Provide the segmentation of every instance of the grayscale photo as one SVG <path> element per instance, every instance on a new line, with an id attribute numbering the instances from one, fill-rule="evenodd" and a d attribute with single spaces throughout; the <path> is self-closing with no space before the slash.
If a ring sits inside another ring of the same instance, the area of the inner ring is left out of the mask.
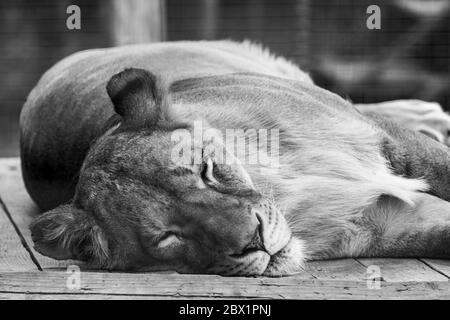
<path id="1" fill-rule="evenodd" d="M 240 316 L 271 318 L 281 314 L 280 300 L 450 300 L 450 42 L 450 0 L 0 0 L 0 296 L 0 300 L 178 300 L 177 304 L 159 305 L 177 318 L 232 318 Z"/>

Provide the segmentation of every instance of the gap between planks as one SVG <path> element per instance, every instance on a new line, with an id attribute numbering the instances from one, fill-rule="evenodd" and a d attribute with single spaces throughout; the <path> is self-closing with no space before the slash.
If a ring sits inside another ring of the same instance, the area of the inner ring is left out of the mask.
<path id="1" fill-rule="evenodd" d="M 37 266 L 33 262 L 28 251 L 25 248 L 20 237 L 16 231 L 4 210 L 3 206 L 0 206 L 0 271 L 38 271 Z"/>
<path id="2" fill-rule="evenodd" d="M 40 271 L 42 271 L 42 268 L 37 260 L 34 255 L 26 240 L 17 226 L 2 198 L 0 193 L 0 207 L 7 219 L 2 219 L 1 218 L 0 223 L 8 224 L 7 220 L 8 221 L 10 222 L 10 228 L 8 229 L 13 229 L 18 237 L 23 248 L 28 253 L 30 258 L 33 263 L 37 268 Z M 12 233 L 12 230 L 8 230 L 9 233 Z"/>

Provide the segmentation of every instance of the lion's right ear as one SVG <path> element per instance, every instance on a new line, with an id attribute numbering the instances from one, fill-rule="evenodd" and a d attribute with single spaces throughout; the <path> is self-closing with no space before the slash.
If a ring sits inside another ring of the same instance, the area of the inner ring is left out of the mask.
<path id="1" fill-rule="evenodd" d="M 167 103 L 166 101 L 167 97 L 166 86 L 153 74 L 147 70 L 134 68 L 128 68 L 114 75 L 109 81 L 106 88 L 109 96 L 114 106 L 115 111 L 123 118 L 124 122 L 133 125 L 145 125 L 150 126 L 155 124 L 163 117 L 164 109 Z"/>
<path id="2" fill-rule="evenodd" d="M 84 261 L 96 265 L 104 265 L 107 263 L 109 254 L 108 245 L 105 235 L 92 216 L 88 215 L 85 211 L 78 209 L 71 205 L 62 205 L 41 215 L 34 220 L 30 226 L 32 239 L 35 245 L 35 249 L 42 254 L 59 260 L 72 259 Z"/>

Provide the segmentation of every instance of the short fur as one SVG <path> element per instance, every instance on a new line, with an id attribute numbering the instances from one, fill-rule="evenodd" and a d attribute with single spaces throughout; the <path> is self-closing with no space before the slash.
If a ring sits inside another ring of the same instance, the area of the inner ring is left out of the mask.
<path id="1" fill-rule="evenodd" d="M 48 71 L 29 95 L 21 116 L 21 155 L 25 184 L 31 196 L 43 210 L 51 210 L 36 219 L 31 228 L 37 251 L 56 258 L 72 258 L 86 260 L 100 267 L 114 269 L 172 269 L 182 272 L 203 272 L 230 275 L 285 275 L 298 271 L 305 259 L 324 259 L 355 256 L 413 256 L 448 257 L 450 209 L 449 204 L 449 154 L 446 147 L 421 134 L 417 134 L 359 106 L 362 113 L 340 97 L 314 85 L 309 76 L 287 60 L 275 56 L 257 45 L 222 42 L 175 42 L 86 51 L 67 57 Z M 196 119 L 220 133 L 226 129 L 278 129 L 280 134 L 279 168 L 246 164 L 245 160 L 232 165 L 215 164 L 214 173 L 220 182 L 203 181 L 201 177 L 208 158 L 216 159 L 203 148 L 203 164 L 178 165 L 170 161 L 171 134 L 177 130 L 191 130 Z"/>

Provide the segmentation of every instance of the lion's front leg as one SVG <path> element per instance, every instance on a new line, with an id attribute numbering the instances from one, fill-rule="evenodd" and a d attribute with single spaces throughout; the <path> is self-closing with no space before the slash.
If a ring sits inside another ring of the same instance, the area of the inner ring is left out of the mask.
<path id="1" fill-rule="evenodd" d="M 381 196 L 376 203 L 368 207 L 359 215 L 353 219 L 344 221 L 338 224 L 334 220 L 333 225 L 327 225 L 325 220 L 317 221 L 315 234 L 306 230 L 297 235 L 305 241 L 305 246 L 310 259 L 316 260 L 349 257 L 388 257 L 392 258 L 411 257 L 442 258 L 450 258 L 450 203 L 439 198 L 426 194 L 417 193 L 414 206 L 407 204 L 401 200 L 388 196 Z"/>
<path id="2" fill-rule="evenodd" d="M 449 137 L 450 131 L 450 116 L 444 112 L 442 108 L 438 103 L 434 103 L 417 100 L 395 100 L 380 103 L 368 104 L 355 104 L 355 106 L 361 113 L 366 114 L 374 113 L 385 117 L 409 129 L 423 133 L 444 144 L 450 145 L 450 141 Z"/>
<path id="3" fill-rule="evenodd" d="M 367 256 L 398 257 L 416 257 L 439 258 L 450 258 L 450 202 L 441 199 L 427 194 L 417 194 L 415 201 L 415 205 L 411 206 L 401 201 L 394 198 L 385 199 L 378 204 L 375 209 L 366 213 L 367 224 L 373 228 L 374 232 L 372 241 L 367 249 Z"/>

